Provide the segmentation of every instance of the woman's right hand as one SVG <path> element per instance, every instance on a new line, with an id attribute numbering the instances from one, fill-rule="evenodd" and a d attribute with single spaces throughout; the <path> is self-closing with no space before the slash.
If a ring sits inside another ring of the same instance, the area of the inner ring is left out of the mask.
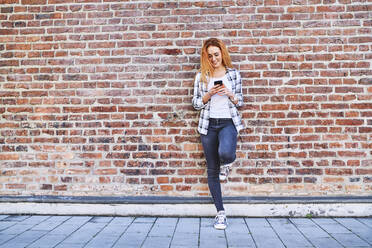
<path id="1" fill-rule="evenodd" d="M 202 100 L 203 102 L 203 104 L 205 104 L 210 100 L 212 96 L 216 94 L 224 88 L 224 86 L 222 85 L 216 85 L 212 87 L 204 96 Z"/>
<path id="2" fill-rule="evenodd" d="M 210 97 L 216 94 L 224 88 L 224 85 L 214 85 L 208 92 L 208 93 L 210 96 Z"/>

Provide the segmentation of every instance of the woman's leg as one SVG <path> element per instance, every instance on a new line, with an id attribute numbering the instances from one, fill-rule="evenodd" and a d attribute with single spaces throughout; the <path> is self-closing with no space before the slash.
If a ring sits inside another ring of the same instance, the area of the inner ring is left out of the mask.
<path id="1" fill-rule="evenodd" d="M 220 161 L 218 154 L 219 141 L 218 140 L 218 130 L 209 127 L 207 135 L 201 135 L 201 139 L 207 163 L 208 186 L 216 207 L 217 211 L 221 211 L 224 210 L 222 201 L 222 197 L 220 181 L 219 179 Z"/>

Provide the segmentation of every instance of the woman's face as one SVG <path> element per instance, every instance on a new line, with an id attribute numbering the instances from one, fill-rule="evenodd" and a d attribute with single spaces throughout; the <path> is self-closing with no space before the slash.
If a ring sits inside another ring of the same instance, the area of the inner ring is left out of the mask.
<path id="1" fill-rule="evenodd" d="M 207 48 L 208 58 L 214 69 L 216 69 L 222 66 L 222 56 L 221 51 L 219 47 L 213 46 L 212 45 Z"/>

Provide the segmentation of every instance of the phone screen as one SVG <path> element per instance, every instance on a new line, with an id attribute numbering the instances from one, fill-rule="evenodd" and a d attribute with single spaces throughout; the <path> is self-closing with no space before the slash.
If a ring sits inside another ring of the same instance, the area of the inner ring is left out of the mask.
<path id="1" fill-rule="evenodd" d="M 219 81 L 214 81 L 214 85 L 222 85 L 222 80 L 217 80 Z"/>

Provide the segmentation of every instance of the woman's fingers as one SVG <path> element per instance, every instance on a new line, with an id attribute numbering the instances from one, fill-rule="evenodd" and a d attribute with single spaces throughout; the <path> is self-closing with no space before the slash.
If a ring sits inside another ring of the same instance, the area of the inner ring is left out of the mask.
<path id="1" fill-rule="evenodd" d="M 217 86 L 213 86 L 210 90 L 210 93 L 213 95 L 220 91 L 221 87 L 222 86 L 215 85 Z"/>
<path id="2" fill-rule="evenodd" d="M 223 95 L 229 95 L 229 91 L 230 92 L 224 85 L 216 85 L 212 87 L 209 91 L 210 95 L 212 95 L 217 94 L 222 96 Z"/>

